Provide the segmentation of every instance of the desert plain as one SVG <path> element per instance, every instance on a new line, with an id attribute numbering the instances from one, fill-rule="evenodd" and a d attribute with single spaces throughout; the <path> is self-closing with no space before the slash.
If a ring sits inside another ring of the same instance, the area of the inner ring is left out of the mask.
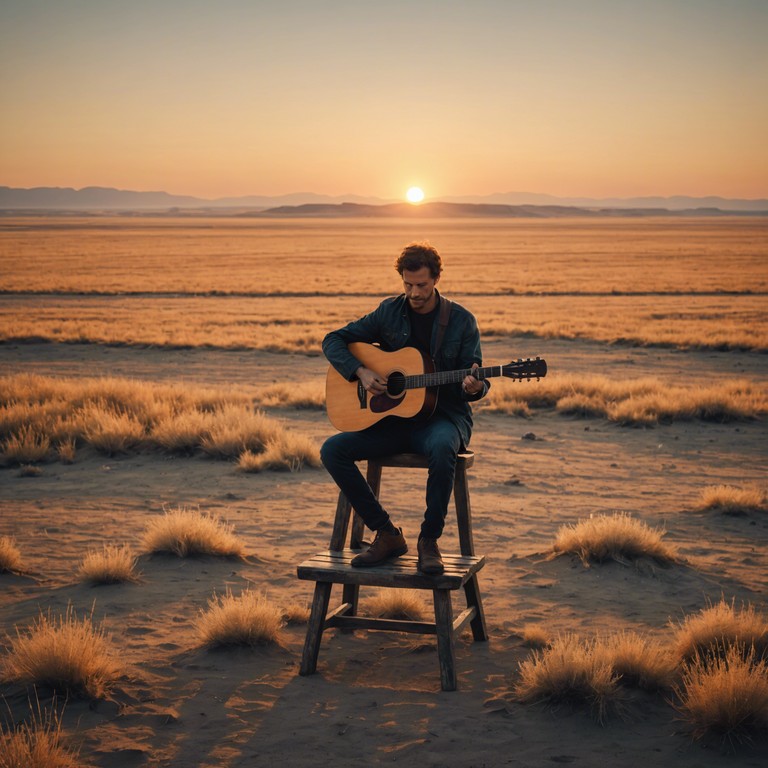
<path id="1" fill-rule="evenodd" d="M 327 545 L 338 491 L 322 468 L 250 473 L 198 451 L 182 456 L 145 449 L 107 455 L 81 444 L 71 464 L 48 457 L 31 473 L 9 461 L 0 470 L 0 536 L 13 537 L 24 567 L 0 576 L 2 652 L 43 612 L 89 614 L 105 631 L 128 672 L 100 699 L 37 692 L 41 705 L 59 708 L 62 731 L 88 766 L 261 766 L 274 765 L 530 766 L 615 764 L 692 767 L 765 765 L 768 749 L 765 738 L 746 744 L 695 737 L 676 706 L 676 692 L 626 689 L 616 709 L 599 723 L 585 706 L 517 701 L 513 693 L 521 662 L 531 657 L 531 630 L 552 639 L 573 633 L 585 641 L 627 631 L 670 645 L 681 622 L 721 600 L 767 612 L 768 516 L 763 508 L 732 516 L 701 504 L 704 489 L 721 485 L 766 491 L 768 431 L 766 427 L 768 246 L 767 218 L 515 221 L 318 222 L 31 217 L 0 220 L 0 373 L 4 385 L 19 373 L 74 381 L 106 377 L 243 394 L 289 432 L 306 435 L 318 445 L 333 431 L 321 406 L 326 364 L 318 348 L 324 332 L 353 319 L 399 288 L 392 261 L 408 240 L 428 239 L 442 251 L 446 270 L 440 288 L 478 315 L 486 366 L 540 355 L 550 368 L 543 382 L 494 381 L 488 401 L 476 406 L 470 486 L 476 551 L 488 558 L 479 576 L 490 637 L 485 644 L 457 638 L 458 691 L 441 692 L 435 638 L 389 633 L 327 631 L 315 676 L 298 676 L 306 625 L 291 621 L 272 645 L 210 649 L 201 644 L 195 623 L 214 595 L 254 589 L 279 606 L 309 605 L 313 584 L 296 580 L 296 564 Z M 508 407 L 515 388 L 543 388 L 567 379 L 574 395 L 596 376 L 603 386 L 651 377 L 662 403 L 665 391 L 717 389 L 739 382 L 754 393 L 754 412 L 743 416 L 648 413 L 622 419 L 554 405 Z M 678 556 L 671 565 L 647 559 L 590 563 L 552 549 L 562 527 L 623 512 L 660 531 Z M 188 557 L 142 552 L 142 535 L 152 520 L 179 506 L 225 519 L 245 545 L 245 558 Z M 130 546 L 138 558 L 139 581 L 93 586 L 76 576 L 83 555 L 106 544 Z M 422 472 L 384 473 L 381 495 L 414 546 L 423 509 Z M 29 717 L 31 685 L 1 683 L 6 729 Z M 279 384 L 321 393 L 314 407 L 261 397 Z M 459 546 L 450 519 L 442 543 L 446 552 Z M 430 594 L 419 595 L 429 619 Z"/>

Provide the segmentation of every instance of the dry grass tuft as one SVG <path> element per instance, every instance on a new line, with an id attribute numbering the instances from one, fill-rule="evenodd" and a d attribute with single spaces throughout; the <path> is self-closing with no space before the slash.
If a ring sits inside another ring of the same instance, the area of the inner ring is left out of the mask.
<path id="1" fill-rule="evenodd" d="M 22 559 L 21 554 L 13 538 L 3 535 L 0 539 L 0 573 L 7 572 L 20 572 L 22 567 Z"/>
<path id="2" fill-rule="evenodd" d="M 533 651 L 531 657 L 519 663 L 519 677 L 513 689 L 520 701 L 531 703 L 548 703 L 555 706 L 562 704 L 588 707 L 599 722 L 604 721 L 611 706 L 619 704 L 620 694 L 617 676 L 603 654 L 595 651 L 595 643 L 583 642 L 575 635 L 567 634 L 556 638 L 547 649 Z"/>
<path id="3" fill-rule="evenodd" d="M 424 603 L 416 590 L 398 589 L 388 589 L 384 588 L 376 595 L 368 599 L 365 604 L 367 612 L 376 617 L 392 619 L 418 621 L 424 618 Z"/>
<path id="4" fill-rule="evenodd" d="M 563 525 L 557 533 L 553 549 L 556 554 L 572 553 L 578 555 L 585 564 L 614 560 L 621 563 L 643 559 L 650 559 L 659 564 L 668 564 L 677 561 L 676 549 L 662 541 L 663 531 L 655 529 L 625 513 L 616 513 L 610 516 L 599 515 L 572 525 Z"/>
<path id="5" fill-rule="evenodd" d="M 736 515 L 765 511 L 767 507 L 766 494 L 757 487 L 745 488 L 739 488 L 727 485 L 708 486 L 701 492 L 700 501 L 698 508 L 702 510 L 715 510 L 725 514 Z"/>
<path id="6" fill-rule="evenodd" d="M 71 437 L 62 441 L 57 445 L 56 449 L 59 460 L 64 464 L 72 464 L 75 462 L 76 452 L 76 439 Z"/>
<path id="7" fill-rule="evenodd" d="M 110 645 L 109 639 L 101 628 L 94 626 L 90 615 L 79 619 L 70 605 L 64 616 L 53 618 L 48 614 L 41 614 L 31 627 L 23 633 L 16 627 L 16 637 L 9 637 L 10 648 L 2 669 L 2 679 L 38 686 L 47 686 L 56 690 L 98 698 L 105 697 L 113 685 L 126 671 Z"/>
<path id="8" fill-rule="evenodd" d="M 730 647 L 724 656 L 698 656 L 685 665 L 682 675 L 682 683 L 676 690 L 679 701 L 676 707 L 683 717 L 692 727 L 694 737 L 718 736 L 732 745 L 736 742 L 750 742 L 756 737 L 765 737 L 768 732 L 768 664 L 763 660 L 757 660 L 753 650 L 745 656 L 740 648 Z"/>
<path id="9" fill-rule="evenodd" d="M 101 551 L 91 551 L 87 553 L 79 567 L 78 574 L 81 579 L 97 584 L 110 584 L 128 582 L 135 582 L 139 580 L 136 570 L 137 559 L 126 546 L 105 545 Z"/>
<path id="10" fill-rule="evenodd" d="M 164 517 L 149 522 L 143 537 L 143 546 L 146 551 L 152 553 L 171 553 L 181 557 L 200 555 L 210 555 L 243 558 L 245 553 L 244 543 L 233 534 L 233 526 L 222 522 L 219 517 L 197 511 L 179 508 L 166 510 Z"/>
<path id="11" fill-rule="evenodd" d="M 246 472 L 260 472 L 265 470 L 297 472 L 301 470 L 304 466 L 317 467 L 321 466 L 319 450 L 311 438 L 298 434 L 285 433 L 275 440 L 270 440 L 262 453 L 255 453 L 249 450 L 244 451 L 239 457 L 237 465 L 239 470 Z"/>
<path id="12" fill-rule="evenodd" d="M 542 649 L 546 647 L 550 644 L 550 633 L 544 628 L 538 625 L 530 625 L 525 627 L 521 630 L 521 634 L 523 645 L 529 648 L 536 649 Z"/>
<path id="13" fill-rule="evenodd" d="M 602 653 L 618 678 L 618 682 L 622 685 L 652 691 L 668 689 L 672 684 L 676 668 L 675 660 L 667 647 L 656 641 L 633 632 L 622 631 L 597 641 L 595 648 L 595 653 Z"/>
<path id="14" fill-rule="evenodd" d="M 202 644 L 211 647 L 237 645 L 258 646 L 278 643 L 283 623 L 283 612 L 267 600 L 266 596 L 247 590 L 235 597 L 229 589 L 223 597 L 213 597 L 209 602 L 208 610 L 200 613 L 197 623 L 197 629 Z"/>
<path id="15" fill-rule="evenodd" d="M 82 768 L 87 764 L 79 757 L 79 750 L 65 745 L 65 737 L 59 717 L 54 707 L 43 712 L 38 703 L 38 711 L 33 713 L 29 721 L 8 730 L 0 730 L 0 768 Z"/>
<path id="16" fill-rule="evenodd" d="M 310 612 L 310 607 L 304 603 L 296 602 L 291 602 L 283 608 L 282 613 L 283 622 L 288 625 L 304 625 L 308 623 Z"/>
<path id="17" fill-rule="evenodd" d="M 142 445 L 145 440 L 146 434 L 144 425 L 128 413 L 112 411 L 102 407 L 92 407 L 83 415 L 84 425 L 84 436 L 88 443 L 98 451 L 110 456 L 127 453 Z"/>
<path id="18" fill-rule="evenodd" d="M 722 598 L 719 603 L 709 607 L 692 616 L 687 616 L 675 633 L 674 647 L 677 658 L 687 661 L 710 654 L 725 655 L 730 647 L 739 647 L 743 649 L 753 649 L 757 659 L 768 660 L 768 617 L 757 612 L 752 605 L 743 606 L 737 610 L 734 602 L 728 603 Z"/>
<path id="19" fill-rule="evenodd" d="M 50 448 L 50 440 L 48 436 L 32 425 L 27 425 L 19 428 L 17 432 L 9 436 L 2 444 L 2 456 L 6 463 L 22 465 L 45 460 Z"/>

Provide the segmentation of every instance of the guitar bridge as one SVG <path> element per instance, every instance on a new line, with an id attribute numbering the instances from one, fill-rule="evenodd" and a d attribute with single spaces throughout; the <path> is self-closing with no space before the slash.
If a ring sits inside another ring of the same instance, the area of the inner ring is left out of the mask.
<path id="1" fill-rule="evenodd" d="M 367 397 L 367 392 L 360 381 L 358 381 L 357 386 L 357 390 L 358 398 L 361 410 L 365 410 L 368 408 Z"/>

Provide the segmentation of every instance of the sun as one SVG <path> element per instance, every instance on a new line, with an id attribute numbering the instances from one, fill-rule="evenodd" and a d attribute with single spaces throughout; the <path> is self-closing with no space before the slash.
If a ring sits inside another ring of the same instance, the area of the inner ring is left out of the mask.
<path id="1" fill-rule="evenodd" d="M 424 193 L 422 189 L 414 186 L 408 189 L 406 193 L 406 198 L 410 203 L 414 204 L 418 204 L 424 200 Z"/>

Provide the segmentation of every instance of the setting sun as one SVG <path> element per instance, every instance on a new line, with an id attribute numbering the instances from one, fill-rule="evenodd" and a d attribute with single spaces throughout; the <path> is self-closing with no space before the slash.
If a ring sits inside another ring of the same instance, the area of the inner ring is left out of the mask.
<path id="1" fill-rule="evenodd" d="M 422 202 L 424 198 L 424 193 L 422 189 L 418 187 L 412 187 L 407 190 L 406 197 L 409 203 L 416 204 Z"/>

